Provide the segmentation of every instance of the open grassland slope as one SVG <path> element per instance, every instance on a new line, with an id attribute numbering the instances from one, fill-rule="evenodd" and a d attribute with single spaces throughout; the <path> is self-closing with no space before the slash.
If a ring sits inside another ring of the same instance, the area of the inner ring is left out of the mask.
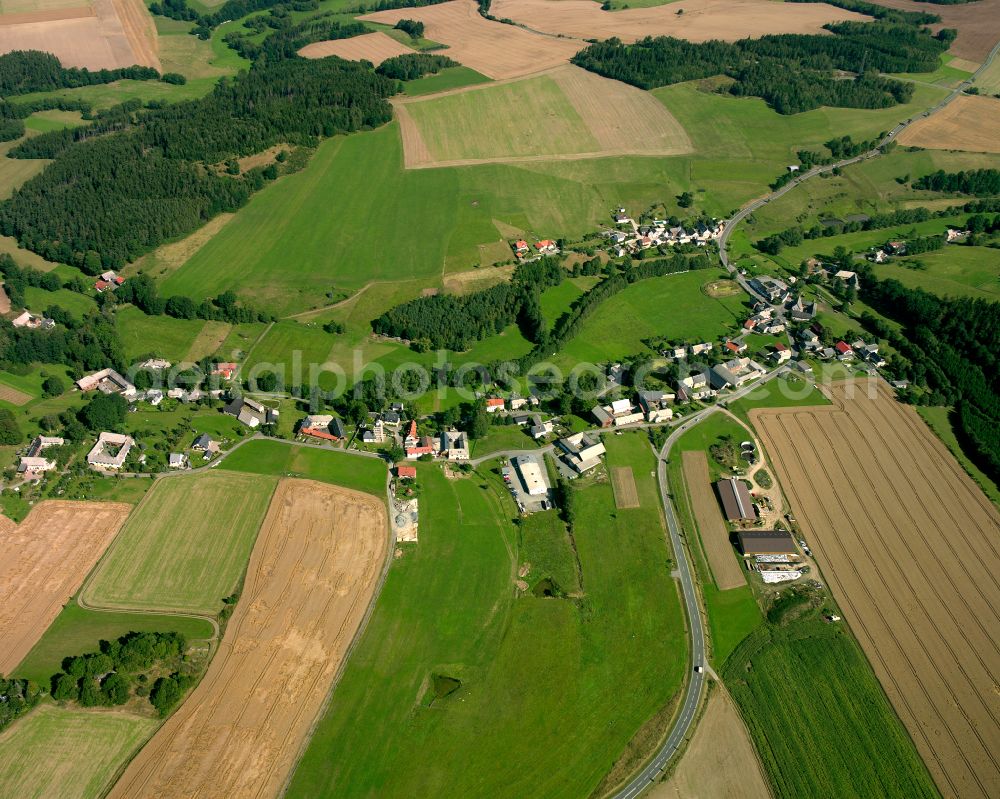
<path id="1" fill-rule="evenodd" d="M 834 409 L 755 410 L 750 414 L 768 449 L 796 515 L 817 556 L 821 568 L 895 708 L 944 794 L 968 797 L 991 797 L 1000 792 L 1000 718 L 995 688 L 1000 672 L 1000 649 L 995 632 L 1000 619 L 1000 514 L 911 409 L 895 402 L 883 386 L 872 398 L 850 382 L 833 386 Z"/>
<path id="2" fill-rule="evenodd" d="M 0 795 L 8 797 L 47 799 L 96 799 L 103 796 L 114 776 L 157 726 L 155 720 L 117 711 L 80 709 L 43 705 L 7 729 L 0 737 Z"/>
<path id="3" fill-rule="evenodd" d="M 709 696 L 705 712 L 672 775 L 663 783 L 654 787 L 644 796 L 650 799 L 769 799 L 772 795 L 744 724 L 731 698 L 721 685 L 715 684 Z"/>
<path id="4" fill-rule="evenodd" d="M 920 120 L 902 132 L 898 138 L 899 144 L 930 149 L 960 150 L 979 152 L 1000 153 L 1000 100 L 992 97 L 966 95 L 957 98 L 938 113 Z"/>
<path id="5" fill-rule="evenodd" d="M 693 144 L 671 114 L 647 92 L 604 78 L 569 64 L 533 77 L 455 91 L 445 95 L 395 102 L 400 121 L 406 168 L 465 165 L 485 162 L 561 158 L 590 158 L 614 155 L 676 155 L 691 152 Z"/>
<path id="6" fill-rule="evenodd" d="M 22 12 L 13 17 L 0 16 L 0 53 L 22 50 L 38 50 L 54 53 L 64 66 L 86 67 L 90 69 L 112 69 L 136 65 L 142 65 L 160 69 L 156 48 L 155 28 L 142 0 L 94 0 L 89 5 L 82 2 L 71 8 L 41 10 L 37 12 Z"/>
<path id="7" fill-rule="evenodd" d="M 96 570 L 82 593 L 86 602 L 97 606 L 124 609 L 163 610 L 214 615 L 222 606 L 222 600 L 236 590 L 275 484 L 274 478 L 216 472 L 160 479 L 138 507 L 120 536 Z"/>
<path id="8" fill-rule="evenodd" d="M 387 552 L 388 530 L 384 504 L 376 498 L 315 481 L 289 479 L 279 482 L 250 561 L 244 591 L 206 675 L 178 711 L 164 725 L 120 777 L 109 796 L 135 798 L 279 796 L 372 599 Z"/>
<path id="9" fill-rule="evenodd" d="M 628 43 L 649 36 L 671 36 L 697 42 L 720 39 L 729 41 L 778 33 L 817 33 L 825 23 L 849 20 L 867 20 L 864 16 L 822 3 L 796 4 L 776 4 L 767 0 L 684 0 L 682 15 L 672 3 L 650 8 L 625 8 L 614 13 L 605 12 L 593 0 L 493 0 L 489 11 L 499 18 L 507 18 L 536 31 L 583 40 L 604 40 L 614 36 Z"/>
<path id="10" fill-rule="evenodd" d="M 317 42 L 306 45 L 299 51 L 299 55 L 308 58 L 319 58 L 335 56 L 349 60 L 366 60 L 377 66 L 388 58 L 415 52 L 412 48 L 407 47 L 381 31 L 378 31 L 349 38 Z"/>
<path id="11" fill-rule="evenodd" d="M 679 689 L 685 661 L 683 623 L 675 584 L 670 580 L 653 470 L 654 460 L 645 437 L 633 436 L 608 440 L 612 466 L 633 466 L 640 508 L 618 510 L 608 480 L 578 491 L 578 518 L 573 535 L 579 566 L 562 522 L 552 516 L 526 519 L 522 536 L 509 522 L 514 510 L 493 463 L 470 476 L 449 480 L 437 466 L 418 464 L 421 510 L 420 542 L 394 561 L 371 620 L 290 785 L 289 797 L 341 795 L 415 796 L 578 797 L 592 793 L 637 733 L 636 750 L 646 756 L 667 724 L 669 713 L 660 713 Z M 528 588 L 514 589 L 521 578 Z"/>
<path id="12" fill-rule="evenodd" d="M 518 77 L 535 73 L 567 62 L 581 48 L 579 42 L 547 37 L 525 29 L 488 20 L 479 14 L 477 3 L 472 0 L 452 0 L 441 4 L 424 7 L 381 11 L 358 18 L 362 20 L 394 25 L 401 19 L 412 19 L 425 23 L 425 38 L 446 45 L 448 57 L 490 78 L 499 79 Z"/>
<path id="13" fill-rule="evenodd" d="M 46 501 L 35 506 L 20 526 L 9 525 L 0 538 L 2 553 L 0 560 L 0 640 L 4 641 L 0 655 L 0 674 L 10 674 L 40 638 L 61 608 L 78 589 L 86 576 L 115 536 L 131 509 L 130 505 L 114 503 Z"/>
<path id="14" fill-rule="evenodd" d="M 729 532 L 721 513 L 710 478 L 705 451 L 687 451 L 682 453 L 684 480 L 699 535 L 717 588 L 725 590 L 747 585 L 742 566 L 737 560 L 729 540 Z"/>

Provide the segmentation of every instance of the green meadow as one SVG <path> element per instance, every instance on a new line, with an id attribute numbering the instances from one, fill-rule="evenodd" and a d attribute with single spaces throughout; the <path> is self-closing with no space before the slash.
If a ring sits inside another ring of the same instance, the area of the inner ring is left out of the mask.
<path id="1" fill-rule="evenodd" d="M 804 616 L 784 623 L 764 623 L 733 652 L 722 671 L 723 681 L 737 703 L 778 799 L 818 796 L 846 799 L 938 797 L 938 793 L 909 736 L 893 710 L 860 647 L 843 624 L 826 624 L 814 610 Z"/>
<path id="2" fill-rule="evenodd" d="M 675 583 L 671 581 L 655 484 L 649 476 L 654 461 L 644 437 L 636 436 L 608 440 L 611 463 L 634 466 L 642 507 L 617 511 L 608 482 L 577 490 L 578 518 L 573 533 L 582 575 L 583 596 L 572 596 L 577 569 L 564 524 L 550 512 L 513 525 L 514 509 L 493 464 L 468 477 L 449 481 L 437 466 L 418 464 L 421 491 L 420 542 L 394 561 L 371 618 L 289 787 L 289 797 L 331 794 L 397 795 L 578 797 L 595 791 L 638 730 L 644 753 L 669 720 L 662 712 L 679 690 L 686 656 L 682 618 Z M 518 568 L 530 561 L 526 592 L 514 591 Z M 444 696 L 438 686 L 461 683 L 453 693 Z M 497 768 L 498 757 L 518 768 Z M 558 588 L 539 585 L 548 577 Z"/>
<path id="3" fill-rule="evenodd" d="M 214 634 L 211 624 L 203 619 L 180 616 L 92 610 L 82 608 L 75 602 L 70 602 L 62 610 L 43 635 L 13 672 L 14 676 L 34 680 L 41 685 L 48 685 L 50 678 L 61 670 L 62 661 L 66 656 L 98 651 L 100 640 L 114 640 L 130 632 L 180 632 L 190 640 L 211 638 Z"/>
<path id="4" fill-rule="evenodd" d="M 213 615 L 222 607 L 222 600 L 238 587 L 276 482 L 272 478 L 214 471 L 161 479 L 142 503 L 137 507 L 82 590 L 88 604 L 121 609 L 162 610 Z"/>
<path id="5" fill-rule="evenodd" d="M 443 69 L 439 73 L 404 82 L 404 93 L 409 96 L 420 96 L 489 82 L 492 80 L 468 67 L 461 66 Z"/>
<path id="6" fill-rule="evenodd" d="M 0 735 L 0 795 L 8 797 L 35 797 L 49 799 L 97 799 L 106 793 L 119 771 L 154 731 L 158 723 L 155 719 L 119 712 L 100 712 L 45 704 L 37 708 Z"/>
<path id="7" fill-rule="evenodd" d="M 921 288 L 941 296 L 978 298 L 994 302 L 1000 300 L 1000 250 L 994 247 L 949 245 L 942 250 L 922 254 L 908 258 L 895 259 L 875 267 L 877 275 L 881 278 L 893 278 L 910 287 Z M 919 263 L 922 268 L 912 268 L 914 262 Z"/>
<path id="8" fill-rule="evenodd" d="M 779 377 L 759 386 L 743 397 L 726 405 L 730 411 L 749 424 L 749 411 L 755 408 L 766 408 L 823 405 L 830 405 L 829 399 L 816 388 L 812 378 L 798 375 L 793 373 Z"/>
<path id="9" fill-rule="evenodd" d="M 647 349 L 642 340 L 652 337 L 660 337 L 715 341 L 738 325 L 745 311 L 744 295 L 711 299 L 702 290 L 702 286 L 718 276 L 713 270 L 698 270 L 638 281 L 604 302 L 582 323 L 576 336 L 567 343 L 554 362 L 567 367 L 579 362 L 603 362 L 637 354 Z"/>
<path id="10" fill-rule="evenodd" d="M 133 306 L 129 305 L 118 309 L 115 315 L 118 330 L 124 345 L 127 359 L 135 359 L 152 353 L 175 363 L 184 360 L 192 344 L 206 324 L 202 319 L 185 320 L 164 316 L 149 316 Z"/>

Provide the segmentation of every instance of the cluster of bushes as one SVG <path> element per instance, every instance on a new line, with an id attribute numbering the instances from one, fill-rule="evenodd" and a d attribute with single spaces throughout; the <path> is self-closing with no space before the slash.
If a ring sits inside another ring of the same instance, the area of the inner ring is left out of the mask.
<path id="1" fill-rule="evenodd" d="M 418 298 L 389 310 L 371 323 L 376 334 L 411 340 L 417 349 L 443 348 L 455 351 L 465 351 L 474 342 L 500 332 L 514 322 L 518 321 L 526 338 L 534 341 L 545 327 L 537 296 L 548 287 L 559 284 L 566 272 L 556 259 L 545 258 L 534 262 L 518 265 L 511 281 L 463 296 L 444 294 Z"/>
<path id="2" fill-rule="evenodd" d="M 175 295 L 165 299 L 159 296 L 156 282 L 146 274 L 138 274 L 128 280 L 114 292 L 100 295 L 104 303 L 130 303 L 148 315 L 165 315 L 180 319 L 201 319 L 213 321 L 222 321 L 232 324 L 273 321 L 272 316 L 239 303 L 234 291 L 227 291 L 210 300 L 206 299 L 199 303 L 186 296 Z"/>
<path id="3" fill-rule="evenodd" d="M 191 677 L 176 670 L 183 658 L 187 648 L 185 637 L 178 633 L 138 633 L 132 632 L 114 641 L 100 641 L 100 651 L 65 658 L 62 664 L 63 670 L 52 677 L 52 697 L 59 701 L 77 701 L 84 707 L 124 705 L 133 695 L 146 697 L 162 716 L 166 716 L 191 684 Z M 165 676 L 160 676 L 149 686 L 148 672 L 154 669 L 171 671 Z"/>
<path id="4" fill-rule="evenodd" d="M 423 53 L 415 53 L 396 56 L 387 59 L 376 68 L 376 72 L 386 77 L 398 80 L 412 80 L 428 74 L 435 74 L 442 69 L 459 65 L 458 63 L 446 56 Z"/>
<path id="5" fill-rule="evenodd" d="M 947 173 L 941 170 L 924 176 L 913 182 L 913 188 L 935 191 L 966 194 L 979 197 L 1000 195 L 1000 169 L 979 169 L 975 170 Z"/>
<path id="6" fill-rule="evenodd" d="M 867 328 L 886 340 L 909 360 L 909 375 L 914 383 L 927 388 L 926 392 L 911 394 L 909 398 L 955 406 L 959 436 L 972 459 L 995 480 L 1000 478 L 1000 362 L 995 345 L 1000 328 L 1000 303 L 968 298 L 942 298 L 920 289 L 906 287 L 895 280 L 875 280 L 869 267 L 863 267 L 861 298 L 879 313 L 904 325 L 901 333 L 871 314 L 862 314 L 862 322 Z"/>
<path id="7" fill-rule="evenodd" d="M 218 175 L 202 166 L 258 152 L 280 142 L 313 146 L 319 138 L 379 125 L 391 120 L 391 108 L 385 99 L 395 93 L 398 84 L 360 65 L 337 59 L 288 59 L 273 63 L 265 61 L 230 80 L 220 82 L 207 97 L 140 113 L 129 129 L 70 144 L 53 162 L 0 206 L 0 231 L 48 259 L 84 267 L 89 253 L 95 253 L 103 268 L 117 268 L 173 237 L 187 234 L 221 212 L 237 210 L 266 181 L 265 170 L 257 168 L 237 177 Z"/>
<path id="8" fill-rule="evenodd" d="M 423 37 L 424 31 L 424 23 L 420 21 L 409 19 L 400 19 L 394 26 L 394 28 L 405 32 L 413 39 L 419 39 Z"/>
<path id="9" fill-rule="evenodd" d="M 843 107 L 882 108 L 908 101 L 913 94 L 912 84 L 881 77 L 882 72 L 930 72 L 938 66 L 940 56 L 952 42 L 956 32 L 946 29 L 933 36 L 928 30 L 899 22 L 879 21 L 870 23 L 843 22 L 824 26 L 834 35 L 779 34 L 729 43 L 715 40 L 699 43 L 668 37 L 648 37 L 629 46 L 614 38 L 590 46 L 573 57 L 573 63 L 596 73 L 646 89 L 723 74 L 734 80 L 725 90 L 736 96 L 759 96 L 780 113 L 791 114 L 825 105 Z M 853 80 L 840 78 L 835 71 L 855 72 L 861 70 Z"/>
<path id="10" fill-rule="evenodd" d="M 28 680 L 0 678 L 0 732 L 20 716 L 39 703 L 41 697 L 41 691 L 38 685 Z"/>

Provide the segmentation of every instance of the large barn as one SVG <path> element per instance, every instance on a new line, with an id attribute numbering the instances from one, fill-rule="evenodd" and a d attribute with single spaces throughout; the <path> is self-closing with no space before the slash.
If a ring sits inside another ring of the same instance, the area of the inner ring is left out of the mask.
<path id="1" fill-rule="evenodd" d="M 740 548 L 745 556 L 768 555 L 796 554 L 796 548 L 790 532 L 782 530 L 775 530 L 763 531 L 756 530 L 752 531 L 739 531 L 738 536 Z"/>
<path id="2" fill-rule="evenodd" d="M 715 487 L 727 519 L 734 522 L 739 521 L 756 520 L 757 514 L 754 508 L 752 498 L 746 485 L 743 481 L 736 478 L 728 478 L 716 482 Z"/>

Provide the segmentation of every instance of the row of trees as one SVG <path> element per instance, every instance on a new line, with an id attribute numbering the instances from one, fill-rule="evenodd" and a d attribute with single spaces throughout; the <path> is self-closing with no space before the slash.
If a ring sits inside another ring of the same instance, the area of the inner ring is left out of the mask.
<path id="1" fill-rule="evenodd" d="M 649 37 L 628 46 L 616 38 L 589 46 L 572 58 L 576 65 L 644 89 L 723 74 L 734 80 L 725 90 L 737 96 L 760 96 L 782 114 L 796 113 L 823 105 L 882 109 L 910 99 L 913 85 L 879 76 L 883 72 L 925 72 L 935 69 L 956 32 L 946 29 L 933 36 L 928 30 L 899 22 L 879 21 L 871 23 L 844 22 L 825 26 L 833 35 L 780 34 L 730 43 L 715 40 L 699 43 L 668 37 Z M 856 72 L 854 80 L 841 79 L 834 71 Z"/>
<path id="2" fill-rule="evenodd" d="M 297 24 L 277 30 L 259 41 L 239 31 L 226 34 L 224 40 L 229 47 L 248 60 L 255 61 L 262 59 L 276 60 L 293 58 L 301 48 L 311 43 L 322 41 L 350 38 L 369 32 L 368 28 L 361 22 L 343 22 L 334 18 L 331 11 L 308 18 Z"/>
<path id="3" fill-rule="evenodd" d="M 920 289 L 906 287 L 895 280 L 875 280 L 870 267 L 860 267 L 862 278 L 861 299 L 881 314 L 902 324 L 901 334 L 873 315 L 862 316 L 862 321 L 878 335 L 885 338 L 920 371 L 920 378 L 942 403 L 955 405 L 959 433 L 971 457 L 994 479 L 1000 478 L 1000 360 L 995 345 L 1000 333 L 1000 303 L 968 298 L 942 298 Z"/>
<path id="4" fill-rule="evenodd" d="M 967 194 L 979 197 L 1000 195 L 1000 170 L 991 168 L 947 173 L 942 169 L 924 176 L 913 182 L 914 188 L 934 191 Z"/>
<path id="5" fill-rule="evenodd" d="M 916 12 L 894 9 L 861 0 L 822 0 L 827 4 L 847 10 L 857 12 L 881 20 L 919 25 L 928 25 L 940 22 L 941 18 L 938 15 L 924 12 Z M 786 0 L 786 2 L 813 2 L 816 0 Z"/>
<path id="6" fill-rule="evenodd" d="M 59 701 L 77 701 L 84 707 L 124 705 L 133 695 L 148 697 L 151 704 L 165 717 L 179 700 L 191 682 L 190 676 L 175 670 L 166 677 L 158 677 L 150 687 L 147 673 L 155 668 L 176 668 L 180 666 L 187 648 L 186 640 L 181 633 L 140 633 L 132 632 L 113 641 L 100 640 L 100 651 L 64 658 L 61 671 L 52 677 L 51 688 L 53 698 Z"/>
<path id="7" fill-rule="evenodd" d="M 110 70 L 104 69 L 91 71 L 85 68 L 63 67 L 58 58 L 50 53 L 30 50 L 10 52 L 0 56 L 0 96 L 7 97 L 29 93 L 109 83 L 120 79 L 141 80 L 158 80 L 161 76 L 154 68 L 140 66 L 134 66 Z"/>
<path id="8" fill-rule="evenodd" d="M 463 296 L 444 294 L 418 298 L 389 310 L 371 323 L 376 334 L 411 340 L 418 349 L 443 348 L 455 351 L 464 351 L 474 342 L 500 332 L 516 321 L 527 339 L 535 341 L 545 326 L 538 299 L 542 291 L 561 282 L 566 272 L 557 259 L 545 258 L 518 266 L 511 281 Z"/>
<path id="9" fill-rule="evenodd" d="M 0 231 L 46 258 L 83 267 L 89 252 L 96 253 L 103 268 L 118 268 L 171 238 L 191 232 L 219 213 L 238 209 L 266 181 L 263 168 L 238 176 L 219 175 L 202 165 L 254 153 L 281 142 L 314 146 L 319 138 L 384 124 L 392 118 L 387 98 L 396 92 L 397 83 L 363 66 L 338 59 L 297 59 L 257 63 L 249 72 L 221 81 L 205 98 L 141 112 L 127 129 L 68 145 L 44 171 L 27 182 L 0 207 Z"/>

